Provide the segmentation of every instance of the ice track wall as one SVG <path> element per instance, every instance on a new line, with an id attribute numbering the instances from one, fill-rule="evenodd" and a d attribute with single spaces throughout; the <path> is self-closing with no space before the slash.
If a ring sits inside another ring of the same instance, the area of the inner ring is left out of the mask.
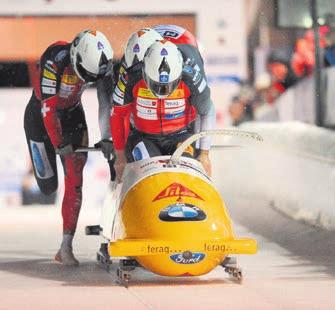
<path id="1" fill-rule="evenodd" d="M 314 225 L 330 230 L 335 230 L 335 132 L 300 123 L 293 123 L 245 123 L 239 128 L 256 132 L 263 136 L 264 142 L 260 144 L 246 147 L 221 150 L 214 151 L 212 156 L 214 164 L 220 169 L 215 169 L 214 177 L 223 187 L 224 195 L 237 195 L 250 198 L 249 209 L 245 212 L 250 212 L 257 207 L 257 203 L 265 200 L 269 205 L 297 220 L 302 220 Z"/>

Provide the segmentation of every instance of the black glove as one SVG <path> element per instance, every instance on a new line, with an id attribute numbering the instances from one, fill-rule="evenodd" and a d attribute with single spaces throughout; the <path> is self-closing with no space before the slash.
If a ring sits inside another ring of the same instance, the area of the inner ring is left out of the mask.
<path id="1" fill-rule="evenodd" d="M 112 141 L 108 139 L 104 139 L 94 145 L 97 149 L 98 148 L 100 147 L 102 152 L 103 153 L 105 158 L 109 161 L 114 157 L 114 146 Z"/>
<path id="2" fill-rule="evenodd" d="M 108 162 L 110 170 L 110 173 L 111 181 L 114 182 L 116 178 L 116 172 L 114 166 L 115 160 L 115 156 L 110 160 Z"/>
<path id="3" fill-rule="evenodd" d="M 74 149 L 72 144 L 62 144 L 58 146 L 59 147 L 55 149 L 56 153 L 57 154 L 61 156 L 64 156 L 69 155 L 74 153 Z"/>

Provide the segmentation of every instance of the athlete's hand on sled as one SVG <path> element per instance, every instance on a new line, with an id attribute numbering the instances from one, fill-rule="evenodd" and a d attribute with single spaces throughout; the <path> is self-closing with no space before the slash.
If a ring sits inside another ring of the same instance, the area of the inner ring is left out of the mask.
<path id="1" fill-rule="evenodd" d="M 116 178 L 117 182 L 121 183 L 121 180 L 123 172 L 127 162 L 124 150 L 116 150 L 116 158 L 114 166 L 116 174 Z"/>
<path id="2" fill-rule="evenodd" d="M 207 150 L 201 150 L 199 155 L 198 155 L 197 159 L 203 166 L 208 176 L 211 176 L 211 162 L 209 158 L 209 151 Z"/>
<path id="3" fill-rule="evenodd" d="M 107 139 L 103 139 L 94 145 L 97 149 L 98 148 L 100 147 L 102 152 L 104 155 L 104 156 L 108 161 L 112 159 L 114 155 L 114 146 L 112 140 Z"/>
<path id="4" fill-rule="evenodd" d="M 55 150 L 57 155 L 63 156 L 70 155 L 74 153 L 74 149 L 72 144 L 63 144 L 59 145 Z"/>

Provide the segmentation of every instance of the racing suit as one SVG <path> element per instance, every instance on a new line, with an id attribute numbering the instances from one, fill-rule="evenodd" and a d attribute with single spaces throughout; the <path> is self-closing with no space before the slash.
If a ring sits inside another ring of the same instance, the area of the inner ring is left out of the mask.
<path id="1" fill-rule="evenodd" d="M 201 130 L 208 130 L 212 128 L 215 122 L 215 116 L 214 107 L 210 97 L 210 90 L 205 79 L 201 73 L 189 64 L 184 66 L 182 79 L 177 88 L 171 95 L 163 99 L 159 99 L 152 94 L 142 77 L 141 62 L 134 66 L 136 67 L 129 68 L 126 74 L 119 79 L 118 86 L 115 90 L 114 95 L 113 109 L 111 117 L 111 126 L 114 145 L 117 152 L 126 149 L 126 153 L 127 161 L 129 162 L 155 156 L 172 154 L 180 143 L 187 139 L 194 132 L 190 125 L 194 119 L 193 108 L 200 117 L 202 122 L 201 126 Z M 210 141 L 208 137 L 201 138 L 200 150 L 208 151 L 210 147 Z M 127 140 L 127 126 L 124 125 L 129 123 L 129 118 L 132 114 L 134 127 Z M 194 147 L 187 149 L 185 154 L 194 157 Z M 120 97 L 120 90 L 124 90 Z"/>
<path id="2" fill-rule="evenodd" d="M 42 192 L 46 194 L 50 194 L 56 191 L 58 186 L 58 180 L 56 164 L 56 150 L 63 150 L 70 146 L 76 147 L 88 145 L 87 125 L 81 102 L 81 95 L 84 89 L 88 87 L 90 83 L 83 83 L 75 73 L 70 63 L 70 57 L 69 53 L 71 44 L 60 41 L 48 47 L 41 57 L 38 83 L 33 86 L 33 92 L 24 114 L 24 127 L 28 146 L 37 182 Z M 72 151 L 60 152 L 65 178 L 65 187 L 62 205 L 63 233 L 74 234 L 76 228 L 82 201 L 83 170 L 87 157 L 87 153 L 76 153 Z M 104 77 L 97 81 L 99 108 L 99 123 L 102 139 L 110 138 L 109 117 L 111 88 L 112 81 L 110 69 Z M 110 167 L 112 172 L 112 165 L 110 161 Z"/>
<path id="3" fill-rule="evenodd" d="M 175 91 L 168 97 L 164 99 L 157 99 L 148 88 L 142 77 L 142 62 L 126 69 L 125 61 L 122 63 L 118 82 L 113 92 L 113 110 L 111 116 L 111 127 L 115 150 L 121 150 L 125 148 L 128 136 L 129 120 L 131 114 L 134 128 L 129 137 L 126 150 L 127 162 L 153 156 L 172 154 L 178 145 L 194 132 L 193 123 L 197 115 L 199 119 L 196 131 L 213 129 L 215 122 L 215 113 L 214 106 L 210 98 L 210 92 L 205 75 L 203 61 L 197 48 L 197 44 L 193 35 L 183 28 L 172 25 L 160 25 L 153 28 L 166 39 L 176 43 L 183 57 L 184 64 L 182 80 Z M 207 136 L 200 140 L 200 149 L 209 151 L 210 145 L 210 140 Z M 188 154 L 194 156 L 194 148 Z"/>

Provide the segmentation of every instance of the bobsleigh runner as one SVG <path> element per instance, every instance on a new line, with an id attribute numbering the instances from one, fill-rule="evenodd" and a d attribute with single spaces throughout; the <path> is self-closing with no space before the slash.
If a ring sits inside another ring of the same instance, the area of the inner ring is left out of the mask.
<path id="1" fill-rule="evenodd" d="M 131 276 L 131 271 L 138 267 L 144 268 L 158 275 L 178 277 L 183 276 L 199 276 L 209 272 L 219 265 L 223 267 L 226 272 L 236 280 L 242 280 L 242 272 L 235 259 L 231 254 L 254 254 L 257 250 L 257 245 L 255 240 L 247 238 L 236 238 L 234 234 L 231 221 L 223 200 L 211 180 L 206 174 L 202 166 L 197 160 L 181 156 L 186 147 L 205 135 L 236 135 L 259 140 L 263 140 L 260 136 L 254 133 L 235 130 L 216 130 L 198 133 L 194 135 L 181 144 L 172 156 L 162 156 L 150 158 L 127 164 L 123 176 L 123 182 L 119 184 L 112 184 L 103 206 L 101 214 L 100 224 L 86 227 L 86 235 L 100 235 L 106 240 L 102 243 L 97 255 L 97 261 L 110 272 L 112 261 L 119 260 L 117 275 L 121 284 L 127 286 Z"/>

